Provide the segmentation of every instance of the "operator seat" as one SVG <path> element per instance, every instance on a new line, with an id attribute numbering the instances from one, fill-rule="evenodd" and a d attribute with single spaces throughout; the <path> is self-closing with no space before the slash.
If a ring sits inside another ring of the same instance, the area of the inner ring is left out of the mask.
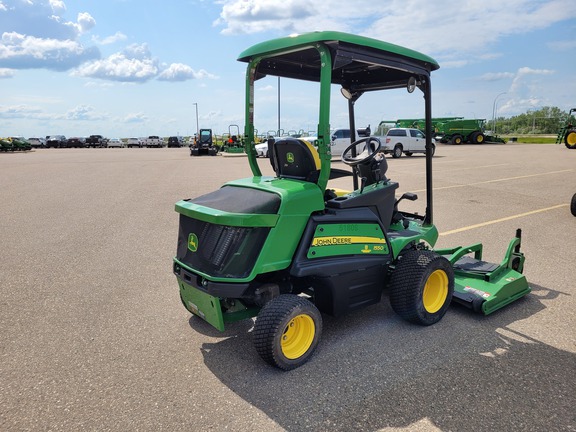
<path id="1" fill-rule="evenodd" d="M 286 137 L 276 140 L 272 145 L 271 162 L 276 174 L 280 178 L 287 178 L 317 183 L 320 172 L 320 159 L 317 151 L 308 141 L 290 137 Z"/>

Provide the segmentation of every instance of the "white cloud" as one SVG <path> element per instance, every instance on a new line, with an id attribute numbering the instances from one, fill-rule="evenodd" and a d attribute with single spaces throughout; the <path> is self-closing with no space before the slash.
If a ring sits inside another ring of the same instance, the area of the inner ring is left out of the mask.
<path id="1" fill-rule="evenodd" d="M 501 55 L 488 52 L 495 43 L 506 36 L 526 33 L 545 28 L 562 21 L 576 18 L 576 3 L 572 0 L 512 0 L 505 2 L 498 0 L 485 0 L 481 2 L 469 0 L 457 3 L 452 0 L 437 0 L 433 2 L 420 0 L 390 0 L 376 5 L 373 0 L 325 0 L 321 2 L 310 2 L 306 0 L 287 0 L 280 3 L 276 0 L 221 0 L 222 7 L 220 17 L 213 24 L 222 28 L 222 34 L 235 34 L 273 31 L 281 36 L 294 32 L 304 32 L 327 29 L 357 33 L 404 46 L 435 56 L 451 56 L 441 66 L 460 67 L 459 62 L 476 63 L 480 60 L 489 60 Z"/>
<path id="2" fill-rule="evenodd" d="M 145 82 L 157 76 L 159 71 L 158 61 L 152 58 L 147 45 L 145 44 L 134 44 L 129 46 L 123 51 L 112 55 L 104 59 L 88 62 L 77 68 L 71 75 L 75 76 L 90 77 L 116 81 L 135 82 Z"/>
<path id="3" fill-rule="evenodd" d="M 276 0 L 233 0 L 231 1 L 224 1 L 221 13 L 219 19 L 213 23 L 217 26 L 224 25 L 225 27 L 222 33 L 226 34 L 249 33 L 254 33 L 273 29 L 291 32 L 299 29 L 298 23 L 320 15 L 320 11 L 317 7 L 316 2 L 311 2 L 307 0 L 287 0 L 280 2 Z"/>
<path id="4" fill-rule="evenodd" d="M 502 79 L 512 79 L 510 86 L 502 100 L 502 104 L 498 111 L 503 114 L 516 114 L 520 112 L 524 112 L 528 109 L 540 107 L 547 105 L 554 105 L 553 101 L 548 100 L 547 92 L 544 88 L 548 81 L 543 78 L 556 72 L 552 70 L 542 69 L 535 69 L 528 67 L 521 67 L 514 73 L 506 72 L 491 74 Z"/>
<path id="5" fill-rule="evenodd" d="M 191 79 L 203 79 L 207 78 L 212 79 L 217 79 L 217 76 L 213 75 L 202 69 L 198 71 L 196 71 L 189 66 L 184 64 L 178 63 L 173 63 L 167 68 L 161 72 L 158 76 L 158 80 L 165 81 L 185 81 Z"/>
<path id="6" fill-rule="evenodd" d="M 538 79 L 534 80 L 533 76 L 550 75 L 555 72 L 551 70 L 541 69 L 534 69 L 527 67 L 521 67 L 517 72 L 512 82 L 509 92 L 514 93 L 523 93 L 523 96 L 529 97 L 527 93 L 528 91 L 533 92 L 537 87 Z"/>
<path id="7" fill-rule="evenodd" d="M 141 113 L 131 113 L 120 119 L 121 123 L 146 123 L 149 119 L 145 114 Z"/>
<path id="8" fill-rule="evenodd" d="M 10 106 L 0 105 L 0 118 L 7 119 L 20 119 L 43 120 L 55 120 L 63 118 L 63 116 L 55 113 L 47 113 L 43 112 L 42 108 L 35 106 L 22 104 L 18 105 L 14 105 Z"/>
<path id="9" fill-rule="evenodd" d="M 40 38 L 25 35 L 15 32 L 4 32 L 0 40 L 0 67 L 7 67 L 15 69 L 44 68 L 59 70 L 67 70 L 89 59 L 94 58 L 99 56 L 98 51 L 91 48 L 86 48 L 76 41 L 44 38 Z"/>
<path id="10" fill-rule="evenodd" d="M 446 12 L 454 9 L 455 3 L 450 0 L 438 0 L 434 2 L 425 2 L 418 0 L 392 0 L 380 8 L 380 18 L 373 23 L 368 33 L 376 37 L 429 53 L 441 53 L 456 52 L 468 54 L 475 54 L 490 47 L 494 42 L 508 35 L 527 33 L 576 16 L 576 3 L 570 0 L 551 0 L 544 2 L 537 0 L 513 0 L 506 2 L 499 0 L 485 0 L 481 2 L 468 1 L 459 5 L 455 19 L 450 19 Z"/>
<path id="11" fill-rule="evenodd" d="M 107 118 L 107 115 L 103 114 L 98 114 L 92 106 L 86 105 L 80 105 L 66 112 L 65 117 L 68 120 L 77 120 L 88 121 L 103 120 Z"/>
<path id="12" fill-rule="evenodd" d="M 498 81 L 504 79 L 511 79 L 515 77 L 516 75 L 515 73 L 507 72 L 501 72 L 497 73 L 487 73 L 481 76 L 479 80 L 486 81 Z"/>
<path id="13" fill-rule="evenodd" d="M 119 41 L 127 40 L 127 36 L 121 32 L 118 31 L 113 35 L 101 39 L 97 36 L 92 36 L 92 41 L 97 44 L 104 45 L 109 45 L 115 43 Z"/>
<path id="14" fill-rule="evenodd" d="M 160 64 L 158 60 L 152 56 L 147 44 L 133 44 L 125 48 L 122 52 L 115 53 L 104 59 L 88 62 L 79 66 L 71 75 L 124 82 L 145 82 L 155 78 L 162 81 L 185 81 L 191 79 L 217 79 L 218 77 L 203 70 L 196 71 L 189 66 L 181 63 L 173 63 L 166 67 Z"/>
<path id="15" fill-rule="evenodd" d="M 16 70 L 4 68 L 0 68 L 0 79 L 5 78 L 10 78 L 14 76 Z"/>
<path id="16" fill-rule="evenodd" d="M 76 27 L 78 30 L 80 34 L 86 33 L 86 32 L 90 30 L 96 25 L 96 21 L 95 20 L 90 14 L 86 12 L 83 12 L 78 14 Z"/>
<path id="17" fill-rule="evenodd" d="M 0 43 L 0 67 L 8 67 L 14 69 L 45 68 L 55 70 L 66 70 L 72 68 L 85 61 L 91 59 L 98 58 L 100 54 L 97 48 L 91 47 L 86 48 L 77 41 L 78 36 L 92 29 L 96 23 L 93 17 L 87 12 L 78 13 L 76 22 L 66 20 L 62 15 L 66 10 L 65 2 L 57 0 L 43 1 L 2 0 L 0 10 L 0 26 L 2 33 Z"/>
<path id="18" fill-rule="evenodd" d="M 168 68 L 163 71 L 158 75 L 158 79 L 162 81 L 184 81 L 195 78 L 195 73 L 193 69 L 189 66 L 179 63 L 172 63 Z"/>
<path id="19" fill-rule="evenodd" d="M 55 13 L 61 13 L 66 11 L 66 7 L 63 1 L 59 0 L 49 0 L 49 4 L 54 14 Z"/>

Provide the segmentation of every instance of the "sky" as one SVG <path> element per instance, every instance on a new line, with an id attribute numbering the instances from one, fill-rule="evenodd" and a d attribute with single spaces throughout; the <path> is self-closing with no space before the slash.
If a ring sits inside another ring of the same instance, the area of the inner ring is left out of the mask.
<path id="1" fill-rule="evenodd" d="M 441 66 L 432 75 L 432 108 L 434 117 L 455 116 L 491 119 L 494 115 L 507 117 L 554 105 L 565 111 L 576 106 L 576 0 L 386 0 L 320 0 L 163 0 L 0 0 L 0 136 L 43 136 L 62 133 L 68 137 L 100 134 L 110 137 L 192 135 L 198 128 L 212 128 L 215 133 L 235 132 L 235 125 L 244 126 L 245 63 L 236 61 L 240 53 L 256 43 L 296 33 L 331 30 L 367 36 L 414 49 L 434 58 Z M 316 131 L 318 90 L 315 84 L 284 80 L 268 77 L 256 83 L 256 127 L 260 133 L 278 129 L 278 106 L 280 110 L 280 128 L 286 131 Z M 373 131 L 382 120 L 422 117 L 425 109 L 420 92 L 394 91 L 363 95 L 356 105 L 357 127 L 371 125 Z M 331 105 L 331 126 L 335 128 L 347 126 L 347 103 L 335 85 Z"/>

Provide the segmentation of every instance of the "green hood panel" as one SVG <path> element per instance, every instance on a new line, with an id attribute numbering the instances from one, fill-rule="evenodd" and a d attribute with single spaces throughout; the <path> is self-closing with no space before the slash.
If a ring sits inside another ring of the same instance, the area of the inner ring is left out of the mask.
<path id="1" fill-rule="evenodd" d="M 176 204 L 176 211 L 186 217 L 217 225 L 224 225 L 236 227 L 272 228 L 269 233 L 252 270 L 248 276 L 234 279 L 219 277 L 195 271 L 210 280 L 217 281 L 244 282 L 253 280 L 257 275 L 287 268 L 291 263 L 295 252 L 311 214 L 324 209 L 324 199 L 319 187 L 313 183 L 296 180 L 257 176 L 233 181 L 226 183 L 225 187 L 249 188 L 276 194 L 282 200 L 277 214 L 254 214 L 227 212 L 185 201 L 181 201 Z"/>

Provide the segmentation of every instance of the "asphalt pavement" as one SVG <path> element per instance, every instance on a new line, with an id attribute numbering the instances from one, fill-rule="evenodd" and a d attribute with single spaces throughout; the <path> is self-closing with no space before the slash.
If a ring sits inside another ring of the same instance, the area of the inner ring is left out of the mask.
<path id="1" fill-rule="evenodd" d="M 525 272 L 533 291 L 528 296 L 485 318 L 455 304 L 438 324 L 426 328 L 410 324 L 393 314 L 386 293 L 379 304 L 337 319 L 325 316 L 321 344 L 309 362 L 292 372 L 282 372 L 265 364 L 252 348 L 251 319 L 229 326 L 223 334 L 188 313 L 181 304 L 171 265 L 176 249 L 178 214 L 173 210 L 176 201 L 210 192 L 228 180 L 251 176 L 246 157 L 190 157 L 188 149 L 50 149 L 0 155 L 0 431 L 388 431 L 576 431 L 576 218 L 570 214 L 569 202 L 576 189 L 576 152 L 559 145 L 490 144 L 453 146 L 439 144 L 434 159 L 434 221 L 440 232 L 438 248 L 483 242 L 485 259 L 499 263 L 516 228 L 522 228 Z M 399 192 L 416 192 L 421 199 L 402 203 L 404 210 L 425 212 L 424 156 L 388 158 L 388 178 L 400 182 Z M 335 180 L 334 185 L 350 189 L 349 178 Z M 265 172 L 271 173 L 266 160 L 261 161 Z"/>

